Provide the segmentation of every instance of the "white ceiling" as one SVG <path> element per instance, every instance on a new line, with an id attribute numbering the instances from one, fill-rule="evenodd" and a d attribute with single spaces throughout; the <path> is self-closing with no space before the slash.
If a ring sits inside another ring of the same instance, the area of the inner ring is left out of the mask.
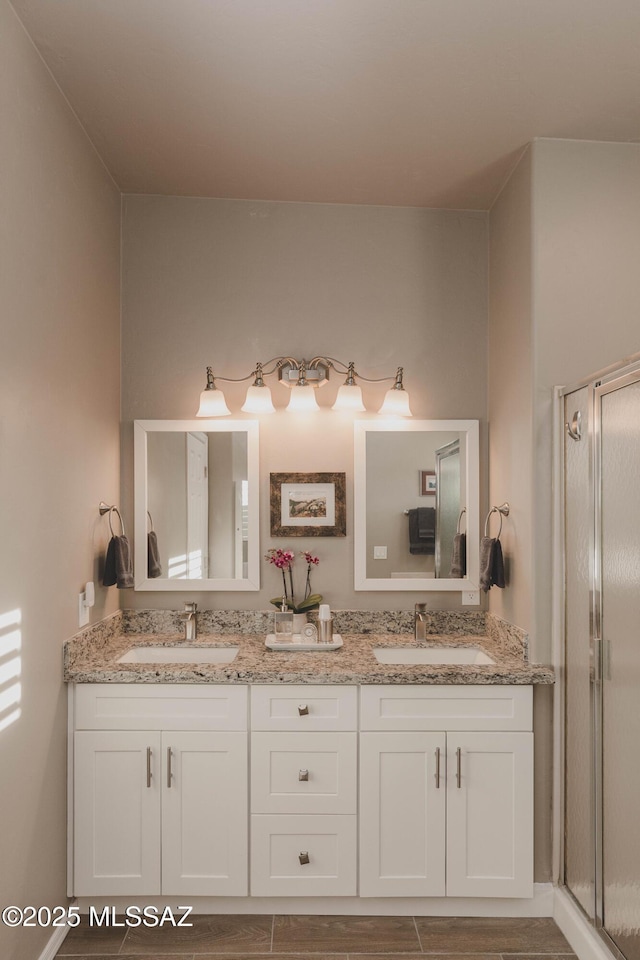
<path id="1" fill-rule="evenodd" d="M 537 137 L 627 141 L 640 139 L 640 0 L 11 0 L 17 12 L 120 188 L 128 192 L 291 201 L 386 204 L 475 209 L 488 209 L 527 142 Z"/>

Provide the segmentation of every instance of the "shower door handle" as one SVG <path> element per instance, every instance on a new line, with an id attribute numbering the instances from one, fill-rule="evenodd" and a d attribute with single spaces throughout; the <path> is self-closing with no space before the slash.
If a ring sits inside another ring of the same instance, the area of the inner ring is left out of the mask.
<path id="1" fill-rule="evenodd" d="M 589 675 L 591 683 L 599 682 L 601 679 L 601 642 L 599 637 L 595 637 L 591 639 L 589 650 Z"/>
<path id="2" fill-rule="evenodd" d="M 593 638 L 590 650 L 590 674 L 594 682 L 611 680 L 611 645 L 609 641 L 601 637 Z"/>

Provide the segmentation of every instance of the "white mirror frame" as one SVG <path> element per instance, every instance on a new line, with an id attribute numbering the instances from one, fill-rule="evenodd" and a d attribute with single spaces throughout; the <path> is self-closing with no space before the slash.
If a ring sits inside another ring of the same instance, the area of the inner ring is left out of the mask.
<path id="1" fill-rule="evenodd" d="M 259 475 L 259 424 L 257 420 L 198 420 L 139 420 L 134 422 L 134 524 L 135 536 L 134 559 L 135 590 L 162 591 L 257 591 L 260 587 Z M 147 458 L 147 435 L 151 432 L 188 432 L 190 431 L 206 433 L 241 432 L 247 434 L 247 475 L 249 492 L 247 578 L 169 579 L 164 578 L 154 579 L 148 578 L 147 537 L 148 481 Z"/>
<path id="2" fill-rule="evenodd" d="M 477 592 L 479 588 L 479 428 L 478 420 L 433 420 L 379 421 L 360 420 L 354 423 L 354 549 L 355 575 L 354 590 L 359 591 L 384 591 Z M 367 578 L 366 508 L 367 496 L 366 471 L 366 440 L 368 432 L 395 432 L 410 431 L 433 432 L 458 432 L 462 439 L 466 436 L 466 491 L 467 576 L 461 579 L 443 578 Z"/>

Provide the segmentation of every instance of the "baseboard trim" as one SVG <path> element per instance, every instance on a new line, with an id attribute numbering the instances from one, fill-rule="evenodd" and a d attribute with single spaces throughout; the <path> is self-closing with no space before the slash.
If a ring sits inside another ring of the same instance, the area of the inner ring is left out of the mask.
<path id="1" fill-rule="evenodd" d="M 553 918 L 580 960 L 615 960 L 614 954 L 608 950 L 604 942 L 565 889 L 561 887 L 556 887 L 554 893 L 554 901 Z"/>
<path id="2" fill-rule="evenodd" d="M 551 883 L 534 884 L 534 897 L 529 899 L 486 898 L 390 898 L 328 897 L 269 898 L 243 897 L 192 898 L 188 897 L 149 897 L 142 900 L 132 897 L 95 898 L 79 897 L 76 902 L 82 914 L 89 913 L 90 908 L 100 911 L 106 906 L 113 906 L 119 914 L 129 905 L 149 905 L 161 908 L 168 906 L 175 910 L 182 905 L 191 905 L 194 914 L 239 914 L 342 915 L 365 916 L 375 915 L 400 916 L 495 917 L 552 917 L 554 907 L 554 891 Z"/>
<path id="3" fill-rule="evenodd" d="M 65 939 L 70 928 L 66 926 L 55 928 L 51 936 L 39 956 L 38 960 L 53 960 Z"/>

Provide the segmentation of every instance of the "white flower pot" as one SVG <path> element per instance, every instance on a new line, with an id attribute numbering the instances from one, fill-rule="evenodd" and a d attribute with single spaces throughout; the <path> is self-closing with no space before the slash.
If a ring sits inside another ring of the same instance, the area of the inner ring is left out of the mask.
<path id="1" fill-rule="evenodd" d="M 293 617 L 293 632 L 294 636 L 299 636 L 301 633 L 304 626 L 307 621 L 307 617 L 306 613 L 301 613 L 295 614 L 294 612 Z"/>

